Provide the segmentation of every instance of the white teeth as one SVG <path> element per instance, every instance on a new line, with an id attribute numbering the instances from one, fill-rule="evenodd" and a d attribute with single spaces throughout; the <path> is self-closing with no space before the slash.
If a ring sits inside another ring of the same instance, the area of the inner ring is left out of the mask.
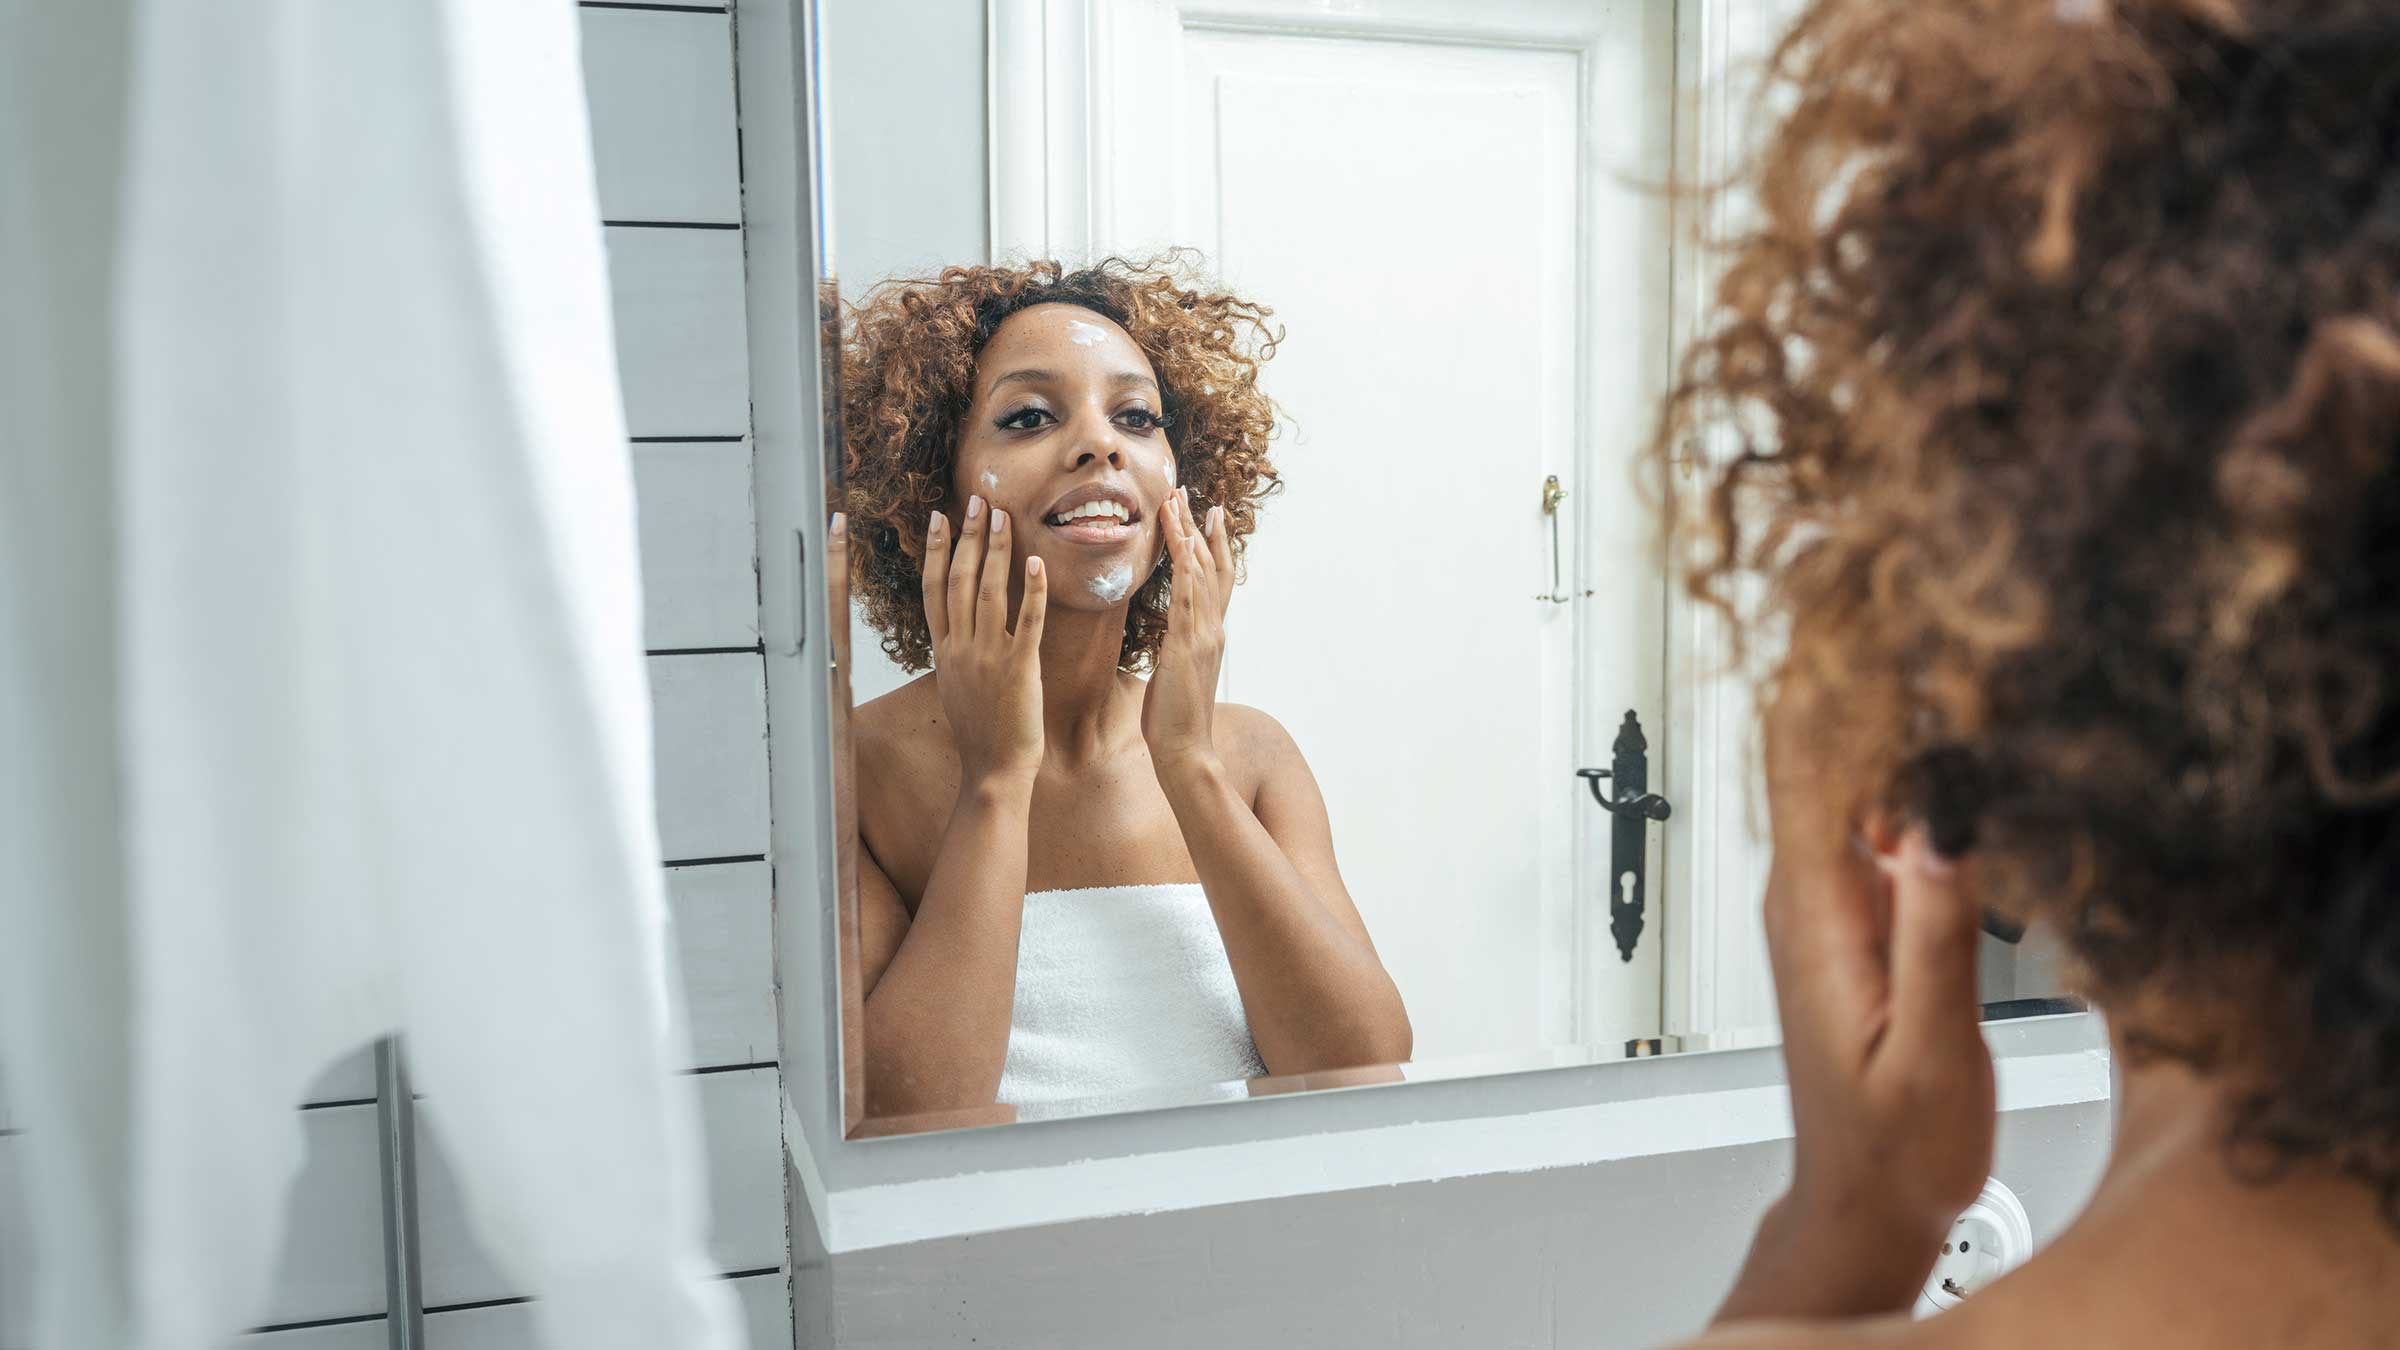
<path id="1" fill-rule="evenodd" d="M 1049 522 L 1055 524 L 1068 524 L 1082 519 L 1105 518 L 1121 523 L 1129 522 L 1130 513 L 1122 503 L 1102 499 L 1086 502 L 1051 516 Z"/>

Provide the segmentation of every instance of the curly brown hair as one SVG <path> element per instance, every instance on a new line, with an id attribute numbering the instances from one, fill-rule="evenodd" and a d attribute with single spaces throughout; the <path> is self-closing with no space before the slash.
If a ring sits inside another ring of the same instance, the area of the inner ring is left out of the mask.
<path id="1" fill-rule="evenodd" d="M 1652 461 L 1659 472 L 1696 444 L 1717 446 L 1688 558 L 1697 594 L 1730 608 L 1746 575 L 1765 580 L 1763 616 L 1788 642 L 1772 664 L 1769 700 L 1807 730 L 1846 812 L 1878 804 L 1927 818 L 1941 848 L 1975 850 L 1996 906 L 2053 922 L 2074 952 L 2078 983 L 2116 1012 L 2135 1055 L 2168 1055 L 2223 1074 L 2237 1092 L 2228 1154 L 2246 1176 L 2320 1158 L 2368 1184 L 2400 1224 L 2400 540 L 2400 7 L 2380 0 L 1816 0 L 1771 57 L 1764 98 L 1789 108 L 1747 175 L 1757 210 L 1728 252 L 1713 324 L 1685 355 Z"/>
<path id="2" fill-rule="evenodd" d="M 891 280 L 875 287 L 850 311 L 842 348 L 840 410 L 846 505 L 852 524 L 854 593 L 891 659 L 912 672 L 930 668 L 931 640 L 922 606 L 921 567 L 929 512 L 952 505 L 952 460 L 972 398 L 976 359 L 1007 317 L 1034 305 L 1064 303 L 1092 310 L 1122 327 L 1155 368 L 1178 480 L 1199 512 L 1221 504 L 1236 558 L 1243 553 L 1261 501 L 1280 485 L 1267 455 L 1276 410 L 1259 386 L 1259 372 L 1284 335 L 1266 324 L 1272 312 L 1194 277 L 1189 255 L 1179 251 L 1142 263 L 1114 257 L 1074 271 L 1057 262 L 947 268 L 935 277 Z M 1156 569 L 1132 597 L 1119 665 L 1128 670 L 1145 668 L 1165 635 L 1172 560 Z"/>

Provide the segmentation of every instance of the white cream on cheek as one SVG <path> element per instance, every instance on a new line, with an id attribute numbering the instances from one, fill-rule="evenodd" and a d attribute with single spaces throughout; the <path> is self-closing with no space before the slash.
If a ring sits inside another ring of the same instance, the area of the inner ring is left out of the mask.
<path id="1" fill-rule="evenodd" d="M 1103 602 L 1113 604 L 1123 600 L 1133 587 L 1133 571 L 1129 564 L 1119 563 L 1102 574 L 1091 578 L 1088 584 L 1091 593 Z"/>
<path id="2" fill-rule="evenodd" d="M 1000 486 L 1000 482 L 995 473 L 987 469 L 980 475 L 980 482 L 988 495 L 996 495 Z"/>

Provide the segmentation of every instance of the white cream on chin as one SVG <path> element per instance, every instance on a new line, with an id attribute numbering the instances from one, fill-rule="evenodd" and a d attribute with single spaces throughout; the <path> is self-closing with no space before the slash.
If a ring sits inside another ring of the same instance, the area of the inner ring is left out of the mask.
<path id="1" fill-rule="evenodd" d="M 1090 579 L 1088 585 L 1092 594 L 1104 602 L 1113 604 L 1123 600 L 1133 587 L 1133 570 L 1129 564 L 1119 563 L 1103 573 Z"/>

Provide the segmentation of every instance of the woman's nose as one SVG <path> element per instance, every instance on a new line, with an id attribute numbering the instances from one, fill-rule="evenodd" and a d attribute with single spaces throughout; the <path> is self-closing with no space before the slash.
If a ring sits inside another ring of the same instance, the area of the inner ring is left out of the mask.
<path id="1" fill-rule="evenodd" d="M 1069 469 L 1082 468 L 1094 462 L 1103 462 L 1113 468 L 1123 468 L 1126 462 L 1123 451 L 1104 418 L 1097 427 L 1087 424 L 1069 444 Z"/>

